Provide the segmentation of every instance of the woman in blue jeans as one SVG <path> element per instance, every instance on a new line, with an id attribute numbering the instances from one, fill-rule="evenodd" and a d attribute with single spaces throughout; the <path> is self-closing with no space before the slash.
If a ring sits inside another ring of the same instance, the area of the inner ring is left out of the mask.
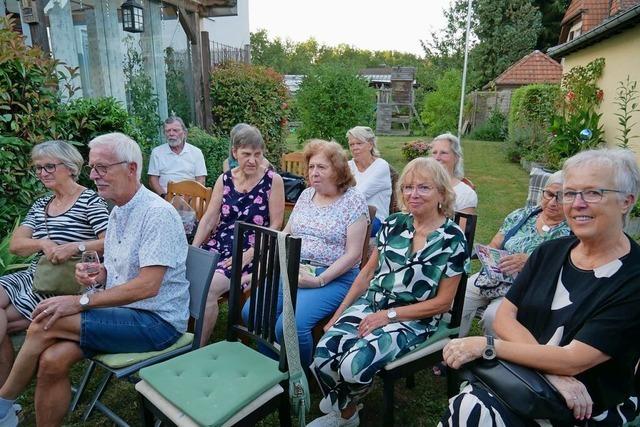
<path id="1" fill-rule="evenodd" d="M 312 328 L 323 319 L 333 314 L 343 300 L 359 271 L 358 264 L 361 258 L 363 245 L 369 218 L 367 204 L 362 194 L 355 190 L 355 180 L 349 168 L 347 154 L 338 143 L 312 139 L 306 146 L 303 153 L 307 181 L 310 186 L 300 196 L 283 231 L 301 239 L 301 264 L 296 304 L 296 319 L 302 365 L 307 367 L 311 364 L 313 349 Z M 282 296 L 280 292 L 276 330 L 278 342 L 283 342 L 282 320 Z M 247 301 L 242 313 L 245 324 L 248 318 L 249 305 Z"/>

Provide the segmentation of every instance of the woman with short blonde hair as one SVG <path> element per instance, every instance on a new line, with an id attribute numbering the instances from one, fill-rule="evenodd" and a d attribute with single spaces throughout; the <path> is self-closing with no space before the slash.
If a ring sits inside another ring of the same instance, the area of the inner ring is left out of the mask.
<path id="1" fill-rule="evenodd" d="M 359 404 L 372 385 L 374 376 L 387 364 L 427 340 L 438 328 L 442 314 L 450 309 L 462 273 L 470 268 L 463 231 L 447 215 L 452 211 L 453 195 L 446 171 L 438 162 L 430 158 L 417 158 L 408 163 L 399 180 L 399 187 L 404 211 L 390 215 L 384 222 L 377 236 L 377 244 L 368 263 L 353 283 L 350 290 L 325 328 L 326 333 L 317 345 L 313 366 L 325 395 L 320 404 L 320 410 L 328 414 L 313 421 L 308 427 L 331 426 L 359 426 Z"/>

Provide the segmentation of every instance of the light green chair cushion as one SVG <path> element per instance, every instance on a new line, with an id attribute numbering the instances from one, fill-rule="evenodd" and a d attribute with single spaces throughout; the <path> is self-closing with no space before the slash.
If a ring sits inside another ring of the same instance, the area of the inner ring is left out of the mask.
<path id="1" fill-rule="evenodd" d="M 93 359 L 100 362 L 113 369 L 117 369 L 135 364 L 159 355 L 161 355 L 175 350 L 192 344 L 194 338 L 193 334 L 187 332 L 180 337 L 174 344 L 164 349 L 164 350 L 140 353 L 129 353 L 107 354 L 101 354 L 94 357 Z"/>
<path id="2" fill-rule="evenodd" d="M 239 411 L 272 387 L 289 377 L 278 369 L 278 362 L 238 342 L 221 341 L 167 361 L 141 370 L 139 376 L 165 398 L 200 425 L 207 426 L 216 426 L 221 425 Z"/>
<path id="3" fill-rule="evenodd" d="M 424 342 L 420 344 L 409 353 L 414 352 L 431 345 L 434 343 L 458 334 L 459 328 L 449 328 L 449 323 L 445 321 L 440 321 L 437 330 Z"/>

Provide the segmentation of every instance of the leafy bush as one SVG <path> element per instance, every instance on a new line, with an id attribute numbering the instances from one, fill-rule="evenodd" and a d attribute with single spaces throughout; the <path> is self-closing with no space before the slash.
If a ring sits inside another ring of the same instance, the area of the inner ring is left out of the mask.
<path id="1" fill-rule="evenodd" d="M 212 187 L 218 177 L 222 172 L 222 167 L 223 161 L 228 157 L 228 149 L 229 143 L 228 138 L 216 137 L 212 136 L 202 129 L 194 126 L 188 129 L 188 142 L 202 150 L 204 156 L 207 169 L 207 185 Z"/>
<path id="2" fill-rule="evenodd" d="M 461 86 L 461 74 L 460 70 L 453 69 L 445 72 L 435 83 L 436 90 L 430 93 L 426 94 L 422 110 L 421 117 L 427 128 L 428 133 L 432 135 L 436 135 L 448 132 L 454 132 L 457 128 L 457 120 L 459 111 Z"/>
<path id="3" fill-rule="evenodd" d="M 12 30 L 16 20 L 1 17 L 0 22 L 0 134 L 7 136 L 15 136 L 34 143 L 46 139 L 58 136 L 55 119 L 60 103 L 60 97 L 58 91 L 58 82 L 62 77 L 56 70 L 58 62 L 52 59 L 38 48 L 33 48 L 25 45 L 23 38 L 18 32 Z"/>
<path id="4" fill-rule="evenodd" d="M 9 245 L 13 232 L 19 225 L 20 218 L 18 217 L 15 222 L 11 232 L 4 235 L 0 242 L 0 276 L 11 273 L 12 271 L 27 268 L 29 264 L 28 263 L 31 258 L 24 259 L 9 252 Z"/>
<path id="5" fill-rule="evenodd" d="M 280 159 L 286 148 L 285 143 L 287 118 L 286 113 L 287 91 L 281 75 L 269 68 L 244 64 L 231 63 L 214 70 L 211 76 L 211 90 L 213 125 L 214 134 L 224 137 L 228 135 L 232 127 L 241 122 L 245 122 L 254 125 L 262 132 L 267 148 L 267 156 L 272 164 L 280 164 Z"/>
<path id="6" fill-rule="evenodd" d="M 407 142 L 402 146 L 402 152 L 403 156 L 407 162 L 419 157 L 428 156 L 430 152 L 430 147 L 429 143 L 423 140 L 416 140 Z"/>
<path id="7" fill-rule="evenodd" d="M 512 95 L 508 121 L 507 156 L 511 161 L 517 162 L 522 158 L 533 161 L 544 161 L 546 157 L 547 145 L 551 135 L 549 128 L 557 107 L 558 99 L 560 95 L 560 86 L 551 84 L 533 84 L 516 89 Z"/>
<path id="8" fill-rule="evenodd" d="M 15 137 L 0 136 L 0 195 L 0 237 L 10 232 L 12 223 L 16 218 L 25 214 L 29 207 L 39 195 L 43 193 L 43 189 L 36 177 L 31 173 L 30 152 L 33 145 L 31 142 Z"/>
<path id="9" fill-rule="evenodd" d="M 171 114 L 181 117 L 187 126 L 190 124 L 192 115 L 191 112 L 191 102 L 189 96 L 189 91 L 186 84 L 185 77 L 185 66 L 184 61 L 180 55 L 176 53 L 172 47 L 166 47 L 165 52 L 166 82 L 166 86 L 168 109 Z"/>
<path id="10" fill-rule="evenodd" d="M 552 134 L 548 147 L 545 160 L 552 168 L 559 168 L 564 160 L 583 150 L 596 147 L 604 143 L 603 129 L 600 123 L 601 114 L 596 111 L 603 98 L 603 92 L 597 85 L 597 81 L 602 75 L 605 63 L 604 58 L 598 58 L 584 66 L 577 66 L 570 70 L 563 78 L 561 88 L 560 111 L 554 115 L 549 129 Z"/>
<path id="11" fill-rule="evenodd" d="M 494 110 L 487 121 L 476 128 L 469 136 L 472 139 L 487 141 L 504 141 L 507 135 L 507 120 L 505 115 L 499 111 Z"/>
<path id="12" fill-rule="evenodd" d="M 549 136 L 549 132 L 544 128 L 536 124 L 524 125 L 513 128 L 508 137 L 506 145 L 506 154 L 508 159 L 513 162 L 517 162 L 521 159 L 532 161 L 539 161 L 545 158 L 546 154 L 546 146 Z"/>
<path id="13" fill-rule="evenodd" d="M 372 125 L 374 116 L 375 91 L 368 86 L 368 82 L 350 69 L 335 66 L 331 67 L 316 67 L 304 79 L 297 94 L 297 108 L 302 125 L 298 133 L 298 140 L 302 141 L 312 138 L 321 138 L 329 140 L 335 140 L 346 147 L 347 143 L 346 132 L 351 128 L 357 125 Z"/>
<path id="14" fill-rule="evenodd" d="M 145 70 L 143 56 L 140 50 L 134 46 L 134 40 L 131 36 L 127 36 L 124 40 L 126 47 L 126 53 L 123 63 L 125 80 L 125 88 L 127 99 L 128 108 L 136 127 L 140 129 L 142 137 L 137 140 L 145 154 L 149 154 L 151 150 L 156 144 L 159 139 L 160 127 L 162 123 L 158 114 L 158 107 L 159 103 L 157 94 L 155 93 L 151 79 Z"/>
<path id="15" fill-rule="evenodd" d="M 549 127 L 552 116 L 555 113 L 561 86 L 552 84 L 532 84 L 516 89 L 512 95 L 508 121 L 509 136 L 518 128 L 534 124 L 543 127 Z"/>

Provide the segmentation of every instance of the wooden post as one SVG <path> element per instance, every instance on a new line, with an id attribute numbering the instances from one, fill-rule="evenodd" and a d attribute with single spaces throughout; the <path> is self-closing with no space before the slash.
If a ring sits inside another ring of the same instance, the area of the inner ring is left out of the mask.
<path id="1" fill-rule="evenodd" d="M 203 111 L 203 124 L 205 129 L 209 131 L 213 125 L 212 120 L 212 113 L 211 115 L 212 106 L 210 90 L 211 90 L 210 84 L 211 72 L 212 68 L 211 63 L 211 56 L 209 34 L 207 31 L 201 31 L 200 34 L 201 40 L 202 62 L 202 75 L 203 101 L 202 105 Z"/>
<path id="2" fill-rule="evenodd" d="M 203 128 L 205 127 L 203 109 L 203 103 L 204 89 L 202 83 L 202 61 L 200 45 L 200 38 L 198 35 L 200 32 L 200 18 L 198 13 L 188 11 L 183 7 L 178 7 L 178 14 L 179 20 L 190 42 L 191 54 L 191 66 L 193 74 L 194 92 L 194 103 L 195 121 L 197 125 Z"/>
<path id="3" fill-rule="evenodd" d="M 33 0 L 32 5 L 37 12 L 36 13 L 39 18 L 39 22 L 35 23 L 29 23 L 30 32 L 31 32 L 32 45 L 40 47 L 45 52 L 50 54 L 50 48 L 45 19 L 44 6 L 45 0 Z"/>

